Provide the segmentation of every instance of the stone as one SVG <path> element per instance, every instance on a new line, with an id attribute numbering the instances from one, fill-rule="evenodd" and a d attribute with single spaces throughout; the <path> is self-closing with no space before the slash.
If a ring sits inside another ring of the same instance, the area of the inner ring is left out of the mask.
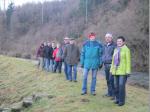
<path id="1" fill-rule="evenodd" d="M 26 97 L 28 98 L 24 98 L 23 101 L 23 107 L 27 108 L 31 106 L 32 106 L 33 102 L 33 97 Z"/>
<path id="2" fill-rule="evenodd" d="M 36 93 L 32 95 L 34 101 L 40 100 L 40 99 L 44 97 L 48 97 L 49 95 L 45 93 Z"/>
<path id="3" fill-rule="evenodd" d="M 23 108 L 22 105 L 24 103 L 20 102 L 17 102 L 19 103 L 14 103 L 11 107 L 11 112 L 21 112 Z"/>
<path id="4" fill-rule="evenodd" d="M 9 108 L 0 108 L 0 112 L 11 112 L 11 109 Z"/>

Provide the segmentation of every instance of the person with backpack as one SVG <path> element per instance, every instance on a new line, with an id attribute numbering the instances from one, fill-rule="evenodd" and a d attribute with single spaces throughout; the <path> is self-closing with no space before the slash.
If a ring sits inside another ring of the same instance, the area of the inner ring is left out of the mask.
<path id="1" fill-rule="evenodd" d="M 61 73 L 62 63 L 62 49 L 59 42 L 58 44 L 57 42 L 57 47 L 56 48 L 53 52 L 53 57 L 55 62 L 54 63 L 54 71 L 52 72 L 56 73 L 57 69 L 59 73 Z"/>
<path id="2" fill-rule="evenodd" d="M 113 102 L 119 106 L 123 106 L 125 103 L 126 90 L 125 88 L 127 80 L 127 78 L 131 73 L 131 58 L 130 49 L 126 46 L 125 42 L 125 38 L 123 36 L 119 36 L 117 39 L 117 48 L 115 48 L 114 53 L 112 58 L 112 62 L 110 71 L 113 76 L 114 76 L 115 92 L 115 102 Z"/>
<path id="3" fill-rule="evenodd" d="M 78 47 L 75 43 L 75 39 L 73 38 L 70 39 L 70 44 L 67 46 L 66 47 L 64 51 L 63 57 L 65 57 L 65 62 L 67 63 L 68 67 L 68 77 L 69 81 L 70 81 L 74 80 L 72 81 L 77 82 L 77 65 L 79 61 L 80 56 L 80 52 Z M 72 68 L 73 70 L 73 78 L 72 75 Z"/>

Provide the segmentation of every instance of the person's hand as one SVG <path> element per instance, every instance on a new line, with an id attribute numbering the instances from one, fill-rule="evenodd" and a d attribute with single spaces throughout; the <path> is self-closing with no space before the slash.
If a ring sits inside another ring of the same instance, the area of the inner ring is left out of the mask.
<path id="1" fill-rule="evenodd" d="M 38 56 L 36 56 L 35 59 L 38 60 Z"/>
<path id="2" fill-rule="evenodd" d="M 130 77 L 130 74 L 127 74 L 127 77 Z"/>
<path id="3" fill-rule="evenodd" d="M 99 69 L 101 69 L 103 65 L 101 64 L 99 67 Z"/>
<path id="4" fill-rule="evenodd" d="M 64 59 L 61 59 L 62 62 L 64 62 Z"/>
<path id="5" fill-rule="evenodd" d="M 84 68 L 84 65 L 79 66 L 82 68 Z"/>

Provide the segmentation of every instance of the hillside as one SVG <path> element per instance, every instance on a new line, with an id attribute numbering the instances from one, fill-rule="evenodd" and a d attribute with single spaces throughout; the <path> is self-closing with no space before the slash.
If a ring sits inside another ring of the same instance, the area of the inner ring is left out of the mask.
<path id="1" fill-rule="evenodd" d="M 108 98 L 102 96 L 105 92 L 106 86 L 104 78 L 101 74 L 98 74 L 96 96 L 92 96 L 89 94 L 85 96 L 80 95 L 81 91 L 81 86 L 82 72 L 78 73 L 78 81 L 77 83 L 71 82 L 66 81 L 63 73 L 61 74 L 55 74 L 47 73 L 43 71 L 39 71 L 35 65 L 32 61 L 1 56 L 0 57 L 0 107 L 6 108 L 10 107 L 15 103 L 20 102 L 23 98 L 37 94 L 41 93 L 42 94 L 47 94 L 50 96 L 47 98 L 45 97 L 40 99 L 36 102 L 34 102 L 32 106 L 23 110 L 23 112 L 111 112 L 148 112 L 149 107 L 148 104 L 148 98 L 149 94 L 148 90 L 128 85 L 127 86 L 127 101 L 125 106 L 121 107 L 119 107 L 112 103 L 112 101 Z M 90 83 L 90 80 L 87 81 Z"/>
<path id="2" fill-rule="evenodd" d="M 148 57 L 149 42 L 148 44 L 149 27 L 148 22 L 149 24 L 149 5 L 148 7 L 149 1 L 147 0 L 99 0 L 95 1 L 91 0 L 88 0 L 87 19 L 86 23 L 85 9 L 86 10 L 85 4 L 85 0 L 61 0 L 63 1 L 44 2 L 43 4 L 39 3 L 35 4 L 26 4 L 21 7 L 15 7 L 12 5 L 8 8 L 6 12 L 0 11 L 0 53 L 2 54 L 19 57 L 30 58 L 34 58 L 35 56 L 36 50 L 40 43 L 44 41 L 62 41 L 64 36 L 74 37 L 78 39 L 80 45 L 86 39 L 83 37 L 87 37 L 88 33 L 92 31 L 96 32 L 97 37 L 100 41 L 104 42 L 104 36 L 106 32 L 112 32 L 115 38 L 120 35 L 122 35 L 127 39 L 127 44 L 130 48 L 132 53 L 132 67 L 134 71 L 139 71 L 148 72 Z M 43 14 L 42 11 L 42 5 L 43 7 Z"/>

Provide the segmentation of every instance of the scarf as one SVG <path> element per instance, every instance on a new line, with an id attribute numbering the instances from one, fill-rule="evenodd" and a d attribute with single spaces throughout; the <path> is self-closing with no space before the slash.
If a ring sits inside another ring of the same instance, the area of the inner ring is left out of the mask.
<path id="1" fill-rule="evenodd" d="M 118 47 L 116 52 L 114 56 L 114 64 L 116 68 L 119 66 L 120 62 L 120 48 Z"/>

